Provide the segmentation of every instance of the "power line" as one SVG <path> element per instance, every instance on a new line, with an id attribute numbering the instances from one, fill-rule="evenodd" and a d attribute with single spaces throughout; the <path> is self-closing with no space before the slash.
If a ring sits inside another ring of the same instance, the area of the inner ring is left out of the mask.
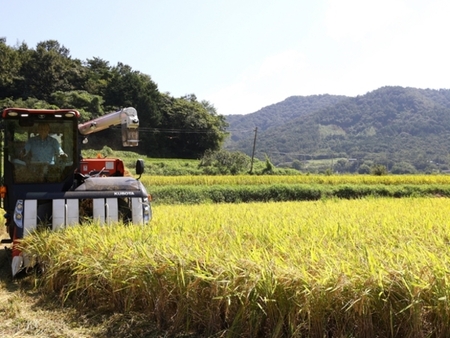
<path id="1" fill-rule="evenodd" d="M 203 134 L 214 133 L 214 131 L 210 130 L 191 129 L 181 128 L 159 128 L 143 127 L 139 127 L 139 131 L 157 133 L 169 133 L 190 134 Z M 235 131 L 237 130 L 225 130 L 221 132 L 228 132 Z M 247 131 L 254 131 L 250 129 L 246 130 L 238 130 L 242 132 Z M 122 127 L 116 127 L 113 129 L 119 129 Z"/>

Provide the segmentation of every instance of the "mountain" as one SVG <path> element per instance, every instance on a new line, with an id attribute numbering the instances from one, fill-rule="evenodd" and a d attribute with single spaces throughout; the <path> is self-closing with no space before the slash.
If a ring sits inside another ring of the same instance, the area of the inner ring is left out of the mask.
<path id="1" fill-rule="evenodd" d="M 348 97 L 345 96 L 336 96 L 328 95 L 296 96 L 290 97 L 281 102 L 265 107 L 254 113 L 243 115 L 227 115 L 226 120 L 229 124 L 229 130 L 231 134 L 230 138 L 227 142 L 227 147 L 232 148 L 235 143 L 253 134 L 255 128 L 257 127 L 259 132 L 272 128 L 284 125 L 295 119 L 309 114 L 327 106 L 331 106 Z"/>
<path id="2" fill-rule="evenodd" d="M 237 116 L 226 116 L 231 136 L 225 149 L 241 151 L 251 156 L 255 134 L 254 129 L 258 126 L 255 153 L 256 158 L 264 159 L 266 154 L 275 165 L 290 165 L 297 161 L 301 162 L 324 159 L 334 159 L 333 170 L 337 171 L 364 172 L 369 167 L 375 164 L 384 164 L 389 171 L 398 172 L 449 170 L 450 130 L 450 90 L 444 89 L 438 90 L 395 87 L 383 87 L 361 96 L 352 97 L 325 95 L 301 97 L 291 97 L 282 102 L 266 107 L 252 114 Z"/>

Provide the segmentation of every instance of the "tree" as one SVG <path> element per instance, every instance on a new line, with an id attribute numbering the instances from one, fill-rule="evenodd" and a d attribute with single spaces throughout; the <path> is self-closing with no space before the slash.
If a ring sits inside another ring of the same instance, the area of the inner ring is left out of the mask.
<path id="1" fill-rule="evenodd" d="M 103 97 L 106 95 L 106 91 L 107 87 L 113 76 L 109 62 L 101 59 L 97 57 L 87 60 L 85 66 L 87 68 L 85 85 L 84 86 L 86 91 L 93 94 L 99 95 Z"/>
<path id="2" fill-rule="evenodd" d="M 134 71 L 131 67 L 122 63 L 118 63 L 115 67 L 111 68 L 111 73 L 105 89 L 105 111 L 111 111 L 126 107 L 132 106 L 138 111 L 140 122 L 140 149 L 148 155 L 155 154 L 158 149 L 159 140 L 155 138 L 155 134 L 151 132 L 150 128 L 157 128 L 161 123 L 161 114 L 159 110 L 159 103 L 161 96 L 156 85 L 149 76 L 138 71 Z M 106 65 L 97 61 L 95 65 L 100 72 L 106 71 Z M 111 134 L 111 130 L 104 133 L 108 138 Z M 102 76 L 106 78 L 106 74 Z"/>
<path id="3" fill-rule="evenodd" d="M 228 174 L 235 175 L 246 172 L 250 162 L 250 157 L 243 153 L 239 152 L 231 152 L 224 150 L 213 151 L 209 149 L 205 151 L 199 165 L 203 169 L 205 173 L 210 174 L 219 174 L 224 175 Z"/>
<path id="4" fill-rule="evenodd" d="M 0 91 L 3 97 L 14 97 L 16 94 L 16 82 L 20 77 L 19 72 L 21 63 L 18 54 L 15 50 L 10 47 L 6 45 L 6 39 L 0 39 Z"/>
<path id="5" fill-rule="evenodd" d="M 67 91 L 74 90 L 82 84 L 85 77 L 83 68 L 80 60 L 70 60 L 69 50 L 54 40 L 48 40 L 37 44 L 36 50 L 24 50 L 22 54 L 22 63 L 21 74 L 23 78 L 22 87 L 23 91 L 22 94 L 23 97 L 33 96 L 39 99 L 50 101 L 52 92 L 61 91 Z"/>
<path id="6" fill-rule="evenodd" d="M 47 102 L 43 100 L 39 100 L 35 98 L 31 97 L 28 98 L 24 99 L 20 98 L 15 100 L 8 98 L 1 100 L 0 98 L 0 107 L 16 107 L 21 108 L 42 109 L 56 109 L 60 108 Z"/>
<path id="7" fill-rule="evenodd" d="M 412 174 L 416 173 L 416 171 L 415 167 L 411 164 L 407 162 L 403 161 L 394 164 L 391 170 L 392 173 L 395 174 Z"/>
<path id="8" fill-rule="evenodd" d="M 77 109 L 82 115 L 83 120 L 89 120 L 101 115 L 104 113 L 102 103 L 103 105 L 103 98 L 100 96 L 91 94 L 85 91 L 75 90 L 76 91 L 64 92 L 58 91 L 52 94 L 51 99 L 57 106 L 64 108 L 70 108 Z"/>
<path id="9" fill-rule="evenodd" d="M 134 71 L 130 66 L 120 63 L 111 69 L 112 75 L 108 84 L 104 98 L 107 109 L 114 109 L 131 106 L 135 107 L 140 114 L 141 121 L 144 126 L 154 126 L 159 124 L 161 120 L 161 116 L 158 110 L 159 92 L 156 84 L 151 80 L 150 76 L 144 74 L 138 71 Z"/>
<path id="10" fill-rule="evenodd" d="M 274 169 L 274 165 L 271 163 L 270 159 L 266 153 L 265 158 L 266 156 L 265 163 L 265 167 L 262 171 L 262 174 L 273 174 Z"/>
<path id="11" fill-rule="evenodd" d="M 111 67 L 108 62 L 99 58 L 92 58 L 84 62 L 70 57 L 70 50 L 55 40 L 49 40 L 38 43 L 35 49 L 31 49 L 24 43 L 14 48 L 8 47 L 4 38 L 0 38 L 0 100 L 6 105 L 31 108 L 74 108 L 80 111 L 83 120 L 96 118 L 107 112 L 116 111 L 122 108 L 132 106 L 138 111 L 140 121 L 140 151 L 150 156 L 198 158 L 208 149 L 219 150 L 225 138 L 227 124 L 224 117 L 217 114 L 216 108 L 208 101 L 199 102 L 194 94 L 175 99 L 168 94 L 161 94 L 150 76 L 134 70 L 129 66 L 119 62 L 115 67 Z M 108 140 L 108 145 L 114 148 L 121 148 L 121 143 L 115 139 L 115 130 L 106 130 L 101 133 L 91 136 L 92 144 L 105 144 L 104 140 Z"/>
<path id="12" fill-rule="evenodd" d="M 204 101 L 200 103 L 193 94 L 179 98 L 174 98 L 167 94 L 163 94 L 160 104 L 160 110 L 163 115 L 163 120 L 161 127 L 164 134 L 162 140 L 164 149 L 169 149 L 170 156 L 186 158 L 200 158 L 208 148 L 213 151 L 220 149 L 226 134 L 225 129 L 227 125 L 223 116 L 217 115 L 212 105 L 208 102 Z"/>
<path id="13" fill-rule="evenodd" d="M 370 174 L 378 176 L 387 175 L 388 172 L 386 166 L 379 164 L 374 164 L 376 165 L 372 166 Z"/>
<path id="14" fill-rule="evenodd" d="M 303 170 L 304 164 L 299 160 L 294 160 L 292 163 L 292 168 L 297 169 L 295 170 L 301 171 L 302 168 Z"/>
<path id="15" fill-rule="evenodd" d="M 371 170 L 370 166 L 366 164 L 362 164 L 358 169 L 358 173 L 361 174 L 368 174 L 372 171 Z"/>

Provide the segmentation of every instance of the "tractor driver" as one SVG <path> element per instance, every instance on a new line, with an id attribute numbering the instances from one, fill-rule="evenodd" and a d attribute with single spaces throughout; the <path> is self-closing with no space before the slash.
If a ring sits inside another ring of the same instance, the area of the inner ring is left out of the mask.
<path id="1" fill-rule="evenodd" d="M 49 135 L 50 127 L 48 123 L 39 123 L 37 128 L 38 132 L 38 135 L 28 139 L 22 152 L 22 157 L 29 157 L 32 162 L 36 162 L 47 163 L 51 165 L 55 165 L 55 155 L 63 158 L 67 158 L 67 154 L 65 154 L 57 140 Z"/>

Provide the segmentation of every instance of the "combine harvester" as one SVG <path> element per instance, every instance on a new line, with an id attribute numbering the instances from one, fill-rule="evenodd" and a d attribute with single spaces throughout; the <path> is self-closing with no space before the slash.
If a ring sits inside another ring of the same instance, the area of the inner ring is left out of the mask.
<path id="1" fill-rule="evenodd" d="M 55 230 L 78 224 L 92 219 L 106 225 L 116 222 L 121 222 L 142 225 L 149 223 L 152 215 L 149 195 L 139 179 L 144 170 L 144 162 L 140 159 L 136 161 L 136 178 L 126 176 L 123 162 L 118 159 L 83 159 L 81 155 L 81 143 L 87 143 L 87 135 L 115 126 L 121 125 L 123 147 L 133 147 L 138 145 L 138 135 L 139 120 L 135 108 L 129 107 L 110 113 L 85 123 L 79 123 L 80 113 L 73 109 L 48 110 L 15 108 L 7 108 L 3 110 L 1 124 L 2 147 L 1 152 L 3 172 L 0 190 L 1 206 L 5 212 L 5 224 L 10 238 L 2 240 L 2 243 L 12 243 L 12 257 L 11 266 L 13 278 L 25 274 L 33 268 L 31 260 L 17 247 L 20 240 L 38 228 L 44 228 Z M 53 146 L 51 152 L 36 150 L 42 140 L 53 141 Z M 57 147 L 54 140 L 48 140 L 49 136 L 57 141 Z"/>

